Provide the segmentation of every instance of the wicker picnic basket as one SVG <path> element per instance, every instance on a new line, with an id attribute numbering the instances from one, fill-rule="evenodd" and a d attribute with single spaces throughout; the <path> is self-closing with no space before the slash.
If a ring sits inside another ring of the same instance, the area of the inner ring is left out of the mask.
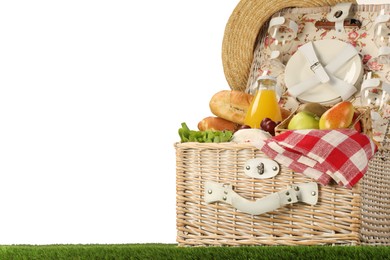
<path id="1" fill-rule="evenodd" d="M 269 213 L 258 215 L 252 215 L 239 211 L 224 203 L 208 204 L 204 201 L 205 184 L 208 180 L 232 185 L 237 193 L 251 200 L 259 199 L 272 193 L 280 191 L 291 185 L 309 182 L 309 178 L 282 167 L 281 171 L 275 178 L 263 180 L 254 180 L 245 176 L 243 170 L 245 163 L 250 159 L 254 158 L 265 157 L 263 153 L 252 146 L 247 144 L 222 143 L 218 144 L 194 143 L 175 143 L 177 162 L 177 242 L 182 246 L 197 246 L 208 245 L 217 246 L 228 245 L 232 246 L 247 245 L 303 245 L 342 244 L 355 245 L 359 244 L 361 221 L 360 215 L 361 197 L 361 189 L 359 185 L 355 186 L 351 190 L 336 186 L 325 186 L 319 187 L 319 197 L 317 205 L 312 206 L 300 203 L 284 207 Z"/>
<path id="2" fill-rule="evenodd" d="M 269 179 L 248 178 L 245 174 L 245 166 L 250 159 L 268 159 L 265 154 L 251 144 L 219 143 L 175 143 L 176 157 L 176 175 L 177 241 L 180 246 L 204 246 L 279 245 L 352 245 L 367 244 L 384 245 L 389 244 L 390 231 L 389 227 L 390 213 L 389 175 L 385 169 L 390 167 L 388 150 L 384 149 L 370 161 L 369 169 L 362 181 L 350 189 L 334 185 L 323 186 L 318 184 L 318 190 L 311 193 L 318 196 L 317 204 L 311 205 L 300 202 L 286 205 L 263 214 L 248 214 L 223 201 L 209 204 L 204 198 L 213 191 L 208 187 L 209 183 L 217 183 L 223 187 L 230 187 L 242 197 L 250 201 L 260 200 L 272 194 L 284 192 L 290 188 L 294 189 L 301 184 L 313 182 L 310 178 L 280 165 L 279 174 Z M 313 7 L 330 6 L 344 1 L 311 1 L 241 0 L 233 12 L 226 27 L 222 50 L 222 56 L 225 75 L 231 89 L 244 91 L 247 87 L 248 80 L 252 73 L 254 53 L 263 26 L 273 14 L 284 8 L 291 7 Z M 361 115 L 358 120 L 362 123 L 363 132 L 370 136 L 372 129 L 370 111 L 366 108 L 359 108 Z"/>

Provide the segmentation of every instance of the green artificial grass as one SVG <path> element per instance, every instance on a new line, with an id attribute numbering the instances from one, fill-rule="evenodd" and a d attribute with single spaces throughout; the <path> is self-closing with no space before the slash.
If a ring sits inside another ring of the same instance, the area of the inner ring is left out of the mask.
<path id="1" fill-rule="evenodd" d="M 240 247 L 179 247 L 174 244 L 129 244 L 117 245 L 14 245 L 0 246 L 0 259 L 88 259 L 224 259 L 222 260 L 235 259 L 328 259 L 390 259 L 390 247 L 382 246 L 295 246 L 262 246 Z"/>

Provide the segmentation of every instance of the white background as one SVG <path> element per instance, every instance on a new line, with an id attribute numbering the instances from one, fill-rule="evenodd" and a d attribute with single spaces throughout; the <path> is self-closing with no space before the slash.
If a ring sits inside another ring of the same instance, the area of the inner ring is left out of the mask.
<path id="1" fill-rule="evenodd" d="M 229 88 L 224 77 L 221 56 L 222 40 L 226 22 L 239 0 L 211 0 L 185 1 L 181 0 L 127 1 L 78 0 L 58 1 L 1 1 L 0 6 L 0 244 L 133 243 L 176 243 L 175 205 L 175 154 L 173 143 L 179 140 L 177 131 L 183 121 L 193 130 L 202 118 L 211 115 L 208 105 L 211 96 L 218 91 Z"/>

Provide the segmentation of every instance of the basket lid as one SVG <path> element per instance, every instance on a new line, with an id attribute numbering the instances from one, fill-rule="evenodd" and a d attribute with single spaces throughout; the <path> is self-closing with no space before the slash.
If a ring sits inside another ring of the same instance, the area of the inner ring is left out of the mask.
<path id="1" fill-rule="evenodd" d="M 234 90 L 245 91 L 256 45 L 256 41 L 261 28 L 271 17 L 272 15 L 285 8 L 292 7 L 311 7 L 332 6 L 338 3 L 347 2 L 357 3 L 353 0 L 292 0 L 288 1 L 282 0 L 240 0 L 229 18 L 225 29 L 222 47 L 222 58 L 224 73 L 230 88 Z"/>

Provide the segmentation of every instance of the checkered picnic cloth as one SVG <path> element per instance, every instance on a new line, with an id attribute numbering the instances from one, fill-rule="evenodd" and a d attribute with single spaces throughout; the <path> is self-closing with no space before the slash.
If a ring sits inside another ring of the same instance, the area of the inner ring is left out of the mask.
<path id="1" fill-rule="evenodd" d="M 363 177 L 368 167 L 368 160 L 377 152 L 377 147 L 373 141 L 366 135 L 351 129 L 323 130 L 311 130 L 299 130 L 287 131 L 272 138 L 262 141 L 256 142 L 254 145 L 271 158 L 296 172 L 300 172 L 324 185 L 329 184 L 332 179 L 339 185 L 351 188 Z"/>

